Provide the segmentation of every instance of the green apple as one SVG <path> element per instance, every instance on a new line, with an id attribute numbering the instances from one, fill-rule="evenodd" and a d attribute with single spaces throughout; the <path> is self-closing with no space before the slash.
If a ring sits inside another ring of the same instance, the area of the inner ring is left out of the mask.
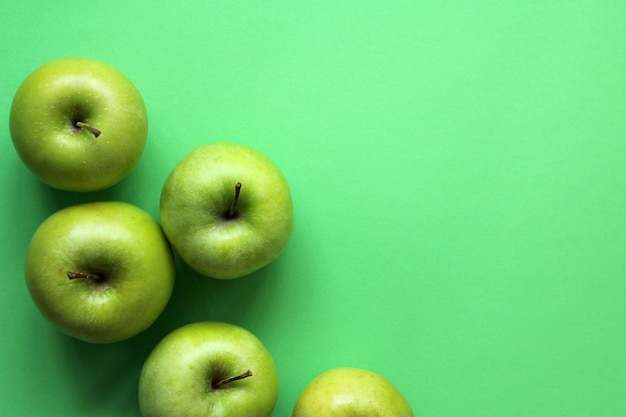
<path id="1" fill-rule="evenodd" d="M 119 182 L 127 176 L 140 159 L 146 143 L 148 124 L 147 114 L 143 99 L 134 84 L 120 72 L 106 63 L 93 59 L 70 57 L 51 61 L 38 68 L 27 77 L 18 88 L 13 100 L 10 112 L 10 131 L 17 153 L 28 168 L 49 186 L 68 191 L 94 191 L 107 188 Z"/>
<path id="2" fill-rule="evenodd" d="M 127 203 L 110 201 L 83 203 L 61 209 L 43 221 L 33 235 L 28 250 L 25 265 L 25 276 L 28 289 L 36 305 L 44 316 L 66 334 L 91 343 L 110 343 L 127 339 L 145 330 L 157 319 L 170 299 L 175 279 L 175 265 L 172 251 L 159 225 L 153 217 L 136 206 Z"/>
<path id="3" fill-rule="evenodd" d="M 206 276 L 222 279 L 233 279 L 252 273 L 277 258 L 288 242 L 292 232 L 293 210 L 291 194 L 285 178 L 276 165 L 263 154 L 246 146 L 232 143 L 214 143 L 198 147 L 183 158 L 175 167 L 166 180 L 161 193 L 160 216 L 164 231 L 175 250 L 191 268 Z"/>
<path id="4" fill-rule="evenodd" d="M 318 376 L 307 385 L 298 398 L 293 411 L 292 417 L 345 417 L 360 416 L 377 417 L 412 417 L 413 413 L 407 401 L 394 385 L 389 380 L 377 373 L 368 370 L 353 368 L 335 368 L 327 371 Z"/>
<path id="5" fill-rule="evenodd" d="M 278 394 L 278 381 L 277 372 L 273 359 L 260 340 L 248 330 L 233 324 L 217 322 L 198 322 L 185 325 L 169 333 L 157 344 L 144 363 L 139 379 L 139 405 L 143 417 L 270 417 L 276 403 Z"/>

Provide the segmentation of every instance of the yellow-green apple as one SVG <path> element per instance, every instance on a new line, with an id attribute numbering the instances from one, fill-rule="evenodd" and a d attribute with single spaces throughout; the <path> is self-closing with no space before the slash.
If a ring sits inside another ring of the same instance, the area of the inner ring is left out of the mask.
<path id="1" fill-rule="evenodd" d="M 139 380 L 139 405 L 143 417 L 270 417 L 276 403 L 278 394 L 278 379 L 275 364 L 270 354 L 259 339 L 249 331 L 234 324 L 218 322 L 197 322 L 182 326 L 165 336 L 152 351 L 144 363 Z"/>
<path id="2" fill-rule="evenodd" d="M 14 96 L 10 112 L 10 131 L 15 149 L 25 165 L 43 181 L 53 187 L 68 191 L 94 191 L 107 188 L 119 182 L 126 177 L 138 162 L 143 152 L 147 138 L 148 122 L 145 104 L 135 85 L 124 75 L 116 69 L 101 61 L 88 58 L 69 57 L 54 60 L 42 65 L 25 78 Z"/>
<path id="3" fill-rule="evenodd" d="M 395 386 L 387 379 L 380 374 L 367 370 L 355 368 L 333 368 L 319 375 L 307 385 L 298 398 L 293 411 L 292 417 L 341 417 L 364 416 L 389 417 L 413 417 L 413 413 L 408 402 Z"/>
<path id="4" fill-rule="evenodd" d="M 172 250 L 156 220 L 142 209 L 128 203 L 110 201 L 83 203 L 64 208 L 54 213 L 42 222 L 33 235 L 27 253 L 25 265 L 25 276 L 28 289 L 36 305 L 44 316 L 66 334 L 90 343 L 111 343 L 127 339 L 147 329 L 159 316 L 169 301 L 175 280 L 175 268 Z"/>
<path id="5" fill-rule="evenodd" d="M 277 258 L 288 242 L 292 232 L 293 212 L 291 193 L 285 178 L 277 166 L 263 154 L 246 146 L 233 143 L 213 143 L 198 147 L 185 156 L 175 167 L 166 180 L 162 190 L 160 202 L 160 216 L 164 231 L 175 250 L 191 268 L 206 276 L 222 279 L 233 279 L 252 273 Z"/>

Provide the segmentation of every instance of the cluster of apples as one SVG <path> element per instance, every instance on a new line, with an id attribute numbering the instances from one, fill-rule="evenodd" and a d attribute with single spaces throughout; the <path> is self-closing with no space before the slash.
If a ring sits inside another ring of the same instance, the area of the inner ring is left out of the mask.
<path id="1" fill-rule="evenodd" d="M 25 263 L 25 278 L 30 294 L 41 313 L 63 333 L 90 343 L 113 343 L 133 337 L 153 324 L 168 304 L 175 282 L 175 252 L 195 271 L 210 278 L 233 279 L 252 273 L 276 259 L 285 247 L 292 233 L 293 205 L 287 181 L 274 163 L 261 153 L 238 143 L 215 143 L 199 146 L 184 157 L 167 177 L 160 196 L 160 223 L 141 208 L 124 202 L 110 201 L 83 203 L 61 209 L 44 220 L 31 239 Z M 11 107 L 10 130 L 17 153 L 28 168 L 49 186 L 67 191 L 88 192 L 106 189 L 123 180 L 139 161 L 147 140 L 148 120 L 144 99 L 130 80 L 113 67 L 96 59 L 64 58 L 48 62 L 31 73 L 18 88 Z M 208 321 L 187 324 L 171 332 L 158 343 L 143 365 L 139 383 L 139 404 L 143 417 L 190 416 L 231 416 L 270 417 L 278 397 L 278 376 L 273 358 L 256 335 L 235 324 Z M 364 369 L 336 368 L 321 374 L 307 385 L 297 400 L 293 412 L 294 417 L 367 415 L 405 417 L 414 416 L 403 395 L 384 376 Z"/>

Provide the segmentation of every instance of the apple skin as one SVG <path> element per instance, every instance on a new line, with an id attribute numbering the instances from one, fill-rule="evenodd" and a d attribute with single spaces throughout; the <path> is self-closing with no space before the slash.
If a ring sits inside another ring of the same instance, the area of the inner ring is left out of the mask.
<path id="1" fill-rule="evenodd" d="M 143 417 L 269 417 L 276 404 L 278 393 L 278 377 L 273 359 L 260 340 L 248 330 L 234 324 L 206 321 L 184 325 L 165 336 L 152 351 L 144 363 L 139 380 L 139 405 Z M 219 388 L 211 388 L 215 382 L 241 374 L 248 370 L 253 373 L 250 377 L 226 384 Z"/>
<path id="2" fill-rule="evenodd" d="M 141 158 L 147 139 L 148 121 L 146 108 L 140 93 L 131 81 L 112 66 L 100 61 L 88 58 L 68 57 L 51 61 L 34 70 L 20 85 L 14 97 L 10 112 L 10 132 L 16 151 L 26 166 L 44 182 L 53 187 L 68 191 L 85 192 L 101 190 L 112 186 L 128 175 Z M 88 129 L 76 127 L 76 122 L 88 123 L 102 132 L 97 138 Z"/>
<path id="3" fill-rule="evenodd" d="M 357 416 L 380 417 L 413 417 L 414 415 L 408 402 L 392 383 L 380 374 L 367 370 L 355 368 L 335 368 L 327 371 L 314 378 L 304 389 L 297 400 L 291 417 L 348 417 Z"/>
<path id="4" fill-rule="evenodd" d="M 166 180 L 162 190 L 160 204 L 160 216 L 164 231 L 175 250 L 192 269 L 206 276 L 221 279 L 232 279 L 247 275 L 268 264 L 278 257 L 290 239 L 293 225 L 293 207 L 291 195 L 286 179 L 276 165 L 263 154 L 244 145 L 224 142 L 207 144 L 194 149 L 177 164 Z M 242 185 L 234 217 L 229 219 L 226 215 L 235 197 L 235 187 L 238 182 Z"/>
<path id="5" fill-rule="evenodd" d="M 147 329 L 159 316 L 169 301 L 175 281 L 175 266 L 172 250 L 156 220 L 144 211 L 128 203 L 110 201 L 104 202 L 83 203 L 61 209 L 43 221 L 33 235 L 27 253 L 25 265 L 25 276 L 28 289 L 36 305 L 43 315 L 61 331 L 75 338 L 92 343 L 111 343 L 127 339 Z M 68 272 L 101 274 L 101 279 L 85 278 L 69 279 Z"/>

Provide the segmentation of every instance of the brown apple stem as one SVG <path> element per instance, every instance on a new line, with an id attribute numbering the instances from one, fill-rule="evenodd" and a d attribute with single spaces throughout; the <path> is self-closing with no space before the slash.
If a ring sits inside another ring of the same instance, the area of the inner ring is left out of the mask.
<path id="1" fill-rule="evenodd" d="M 217 389 L 226 384 L 232 383 L 232 382 L 246 378 L 253 376 L 253 374 L 251 370 L 247 370 L 247 371 L 239 375 L 232 377 L 213 383 L 212 382 L 212 387 L 213 389 Z"/>
<path id="2" fill-rule="evenodd" d="M 84 272 L 77 272 L 67 271 L 67 276 L 70 280 L 75 279 L 93 279 L 97 280 L 102 278 L 100 275 L 92 273 Z"/>
<path id="3" fill-rule="evenodd" d="M 87 130 L 94 135 L 95 138 L 98 138 L 101 134 L 102 132 L 94 127 L 84 122 L 75 122 L 76 127 L 83 128 Z"/>
<path id="4" fill-rule="evenodd" d="M 242 185 L 241 182 L 237 182 L 235 186 L 235 195 L 232 203 L 229 210 L 229 214 L 228 216 L 232 218 L 234 216 L 235 212 L 236 206 L 238 202 Z"/>

